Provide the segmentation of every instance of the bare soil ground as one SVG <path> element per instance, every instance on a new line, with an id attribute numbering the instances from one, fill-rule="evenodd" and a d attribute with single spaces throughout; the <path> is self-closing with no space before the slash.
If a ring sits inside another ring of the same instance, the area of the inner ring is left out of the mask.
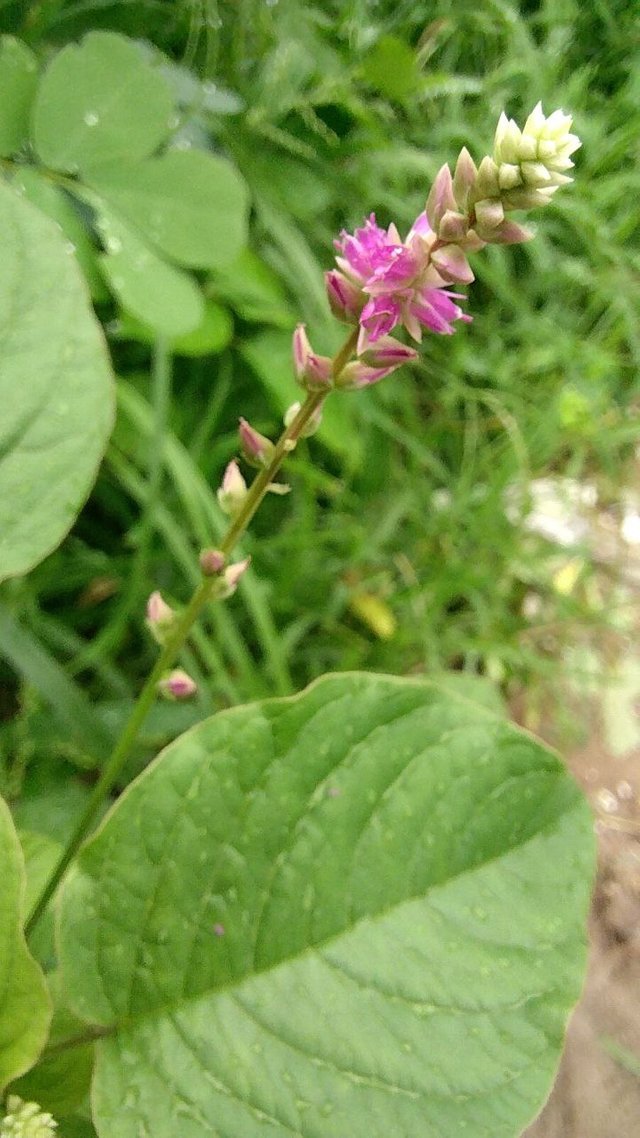
<path id="1" fill-rule="evenodd" d="M 553 1091 L 539 1118 L 525 1132 L 522 1138 L 640 1138 L 640 746 L 622 755 L 612 755 L 605 740 L 601 711 L 591 703 L 589 713 L 592 719 L 589 743 L 567 757 L 568 765 L 592 802 L 599 849 L 599 867 L 590 920 L 590 961 L 584 993 L 569 1026 L 565 1050 Z"/>

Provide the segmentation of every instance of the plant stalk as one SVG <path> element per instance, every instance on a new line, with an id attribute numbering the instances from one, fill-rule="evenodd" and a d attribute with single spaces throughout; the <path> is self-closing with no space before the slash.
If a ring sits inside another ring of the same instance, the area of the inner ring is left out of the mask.
<path id="1" fill-rule="evenodd" d="M 212 598 L 218 581 L 218 577 L 207 577 L 199 584 L 186 607 L 178 618 L 172 632 L 163 646 L 134 706 L 117 744 L 106 763 L 83 812 L 52 874 L 35 904 L 25 924 L 25 932 L 28 937 L 39 921 L 68 867 L 81 846 L 103 803 L 115 785 L 139 732 L 156 698 L 158 682 L 174 662 L 192 627 L 203 609 Z M 220 544 L 221 551 L 227 558 L 255 514 L 286 457 L 293 448 L 316 411 L 322 404 L 328 392 L 309 392 L 297 415 L 276 442 L 270 461 L 256 476 L 237 515 L 231 522 Z M 335 357 L 335 374 L 339 373 L 353 349 L 355 333 L 351 333 L 343 348 Z"/>

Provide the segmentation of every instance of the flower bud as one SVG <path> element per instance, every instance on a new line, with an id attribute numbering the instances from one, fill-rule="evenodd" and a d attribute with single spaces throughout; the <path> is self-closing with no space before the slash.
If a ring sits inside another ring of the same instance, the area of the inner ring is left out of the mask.
<path id="1" fill-rule="evenodd" d="M 186 700 L 193 697 L 197 691 L 197 685 L 193 679 L 182 669 L 178 669 L 173 670 L 158 683 L 158 688 L 161 694 L 166 698 L 170 700 L 177 701 Z"/>
<path id="2" fill-rule="evenodd" d="M 246 461 L 252 465 L 259 468 L 267 465 L 275 449 L 274 444 L 267 438 L 254 429 L 244 418 L 240 418 L 239 435 L 242 454 Z"/>
<path id="3" fill-rule="evenodd" d="M 359 316 L 366 299 L 361 290 L 341 272 L 333 270 L 325 273 L 325 283 L 328 301 L 333 315 L 341 321 L 349 324 L 358 322 Z"/>
<path id="4" fill-rule="evenodd" d="M 247 486 L 236 461 L 232 460 L 227 466 L 224 474 L 222 483 L 217 492 L 217 497 L 220 507 L 225 514 L 232 517 L 238 513 L 244 503 L 247 493 Z"/>
<path id="5" fill-rule="evenodd" d="M 413 361 L 418 358 L 418 352 L 391 336 L 382 336 L 375 343 L 369 344 L 360 357 L 361 361 L 372 368 L 394 368 Z"/>
<path id="6" fill-rule="evenodd" d="M 459 281 L 465 283 L 471 283 L 474 279 L 474 275 L 464 254 L 460 247 L 452 243 L 432 251 L 431 260 L 446 281 Z"/>
<path id="7" fill-rule="evenodd" d="M 499 170 L 498 166 L 494 160 L 486 155 L 482 160 L 478 169 L 477 176 L 472 196 L 473 201 L 480 200 L 487 198 L 493 198 L 499 196 Z"/>
<path id="8" fill-rule="evenodd" d="M 467 149 L 463 148 L 460 153 L 457 161 L 452 183 L 453 193 L 457 204 L 457 208 L 465 212 L 467 211 L 470 195 L 475 185 L 478 171 Z"/>
<path id="9" fill-rule="evenodd" d="M 146 625 L 156 642 L 161 645 L 165 643 L 168 634 L 175 623 L 176 613 L 163 599 L 160 591 L 154 591 L 148 598 L 146 610 Z"/>
<path id="10" fill-rule="evenodd" d="M 445 164 L 439 171 L 430 190 L 425 209 L 431 228 L 436 234 L 440 235 L 440 224 L 446 212 L 457 210 L 457 204 L 454 195 L 452 178 L 449 166 Z"/>
<path id="11" fill-rule="evenodd" d="M 346 364 L 336 382 L 336 386 L 343 390 L 354 390 L 373 385 L 396 370 L 397 365 L 380 368 L 375 368 L 364 363 L 361 358 Z"/>
<path id="12" fill-rule="evenodd" d="M 477 230 L 482 233 L 486 230 L 492 231 L 504 221 L 504 209 L 500 199 L 484 199 L 475 203 L 475 209 L 477 225 L 476 226 Z"/>
<path id="13" fill-rule="evenodd" d="M 322 421 L 322 408 L 320 405 L 312 414 L 310 418 L 300 432 L 299 437 L 304 438 L 309 437 L 316 433 L 320 426 Z M 285 411 L 284 420 L 285 427 L 289 427 L 293 422 L 301 409 L 301 403 L 296 401 Z"/>
<path id="14" fill-rule="evenodd" d="M 1 1138 L 55 1138 L 57 1123 L 49 1112 L 42 1111 L 40 1105 L 34 1102 L 26 1102 L 16 1095 L 9 1095 L 6 1102 L 6 1113 L 0 1125 Z"/>
<path id="15" fill-rule="evenodd" d="M 293 350 L 294 372 L 297 380 L 307 391 L 324 390 L 332 387 L 332 360 L 328 357 L 318 356 L 312 349 L 303 324 L 299 324 L 296 328 L 293 335 Z"/>
<path id="16" fill-rule="evenodd" d="M 248 568 L 251 562 L 251 557 L 247 556 L 243 561 L 227 566 L 221 577 L 221 590 L 216 594 L 219 599 L 226 599 L 234 594 L 238 586 L 239 581 Z"/>
<path id="17" fill-rule="evenodd" d="M 490 236 L 487 237 L 487 241 L 493 244 L 510 244 L 526 242 L 532 239 L 534 233 L 528 228 L 510 220 L 505 219 L 496 229 L 492 230 Z"/>
<path id="18" fill-rule="evenodd" d="M 200 552 L 199 561 L 201 570 L 204 576 L 216 576 L 221 573 L 225 565 L 225 556 L 220 550 L 212 549 L 206 549 Z"/>
<path id="19" fill-rule="evenodd" d="M 440 223 L 439 230 L 439 236 L 441 240 L 459 242 L 463 240 L 466 236 L 468 228 L 468 218 L 466 214 L 451 210 L 447 210 L 444 214 Z"/>
<path id="20" fill-rule="evenodd" d="M 499 167 L 498 178 L 505 208 L 526 208 L 547 204 L 556 188 L 573 180 L 564 172 L 573 166 L 570 156 L 582 145 L 577 136 L 570 133 L 572 118 L 558 109 L 546 118 L 539 102 L 527 119 L 522 132 L 515 122 L 502 113 L 497 126 L 494 143 L 494 158 Z"/>

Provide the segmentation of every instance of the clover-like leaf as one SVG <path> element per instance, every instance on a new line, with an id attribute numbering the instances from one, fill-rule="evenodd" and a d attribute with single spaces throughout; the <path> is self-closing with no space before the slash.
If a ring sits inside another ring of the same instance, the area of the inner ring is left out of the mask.
<path id="1" fill-rule="evenodd" d="M 24 861 L 9 809 L 0 797 L 0 863 L 2 870 L 0 877 L 0 991 L 2 995 L 0 1002 L 0 1093 L 14 1079 L 32 1066 L 45 1043 L 51 1018 L 51 1005 L 43 974 L 27 948 L 23 932 L 25 877 Z"/>
<path id="2" fill-rule="evenodd" d="M 101 330 L 91 308 L 86 288 L 69 244 L 57 225 L 0 181 L 0 225 L 3 235 L 3 253 L 0 263 L 0 406 L 0 579 L 28 571 L 63 539 L 87 497 L 110 432 L 114 411 L 112 374 Z"/>
<path id="3" fill-rule="evenodd" d="M 97 226 L 103 238 L 106 251 L 99 259 L 100 266 L 109 285 L 123 307 L 134 316 L 148 325 L 154 333 L 171 339 L 191 332 L 199 326 L 204 316 L 204 298 L 194 279 L 188 274 L 163 260 L 145 241 L 101 202 L 97 219 Z"/>
<path id="4" fill-rule="evenodd" d="M 28 137 L 29 117 L 38 79 L 37 61 L 32 51 L 24 44 L 13 36 L 5 35 L 0 38 L 0 156 L 5 157 L 10 155 L 20 148 Z"/>
<path id="5" fill-rule="evenodd" d="M 143 57 L 139 46 L 114 32 L 97 31 L 88 33 L 80 44 L 69 44 L 53 58 L 41 80 L 35 103 L 33 121 L 33 140 L 36 151 L 43 163 L 57 170 L 73 173 L 89 169 L 97 162 L 143 159 L 152 154 L 168 135 L 172 127 L 173 99 L 169 85 L 159 70 Z"/>
<path id="6" fill-rule="evenodd" d="M 93 1098 L 97 1131 L 108 1138 L 199 1138 L 206 1134 L 310 1138 L 441 1138 L 466 1131 L 475 1138 L 514 1138 L 542 1103 L 558 1061 L 566 1017 L 579 992 L 585 959 L 584 925 L 593 860 L 593 833 L 587 805 L 555 756 L 506 721 L 432 684 L 362 674 L 325 677 L 294 699 L 273 700 L 224 712 L 182 735 L 126 792 L 82 853 L 62 895 L 60 939 L 63 966 L 78 1014 L 109 1032 L 99 1043 Z"/>
<path id="7" fill-rule="evenodd" d="M 87 178 L 88 184 L 148 241 L 160 251 L 179 264 L 192 268 L 208 268 L 225 264 L 237 257 L 246 241 L 247 231 L 248 195 L 245 183 L 235 167 L 225 159 L 198 150 L 175 150 L 143 162 L 104 162 Z"/>

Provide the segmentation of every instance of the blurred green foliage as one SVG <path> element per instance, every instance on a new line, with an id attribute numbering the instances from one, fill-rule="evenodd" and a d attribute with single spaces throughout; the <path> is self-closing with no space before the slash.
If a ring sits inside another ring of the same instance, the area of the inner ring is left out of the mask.
<path id="1" fill-rule="evenodd" d="M 336 234 L 371 213 L 405 231 L 421 208 L 436 170 L 466 144 L 477 159 L 489 151 L 501 109 L 522 122 L 536 102 L 570 111 L 582 141 L 573 185 L 536 218 L 537 239 L 522 248 L 489 248 L 474 257 L 475 282 L 467 306 L 475 321 L 450 337 L 430 337 L 420 366 L 395 375 L 370 391 L 332 397 L 321 433 L 300 447 L 287 467 L 293 493 L 267 500 L 242 546 L 254 559 L 236 598 L 207 615 L 183 661 L 202 684 L 194 717 L 237 701 L 294 691 L 326 670 L 362 668 L 402 674 L 456 667 L 516 685 L 555 675 L 558 647 L 591 621 L 608 619 L 589 587 L 593 567 L 585 555 L 574 589 L 554 588 L 559 550 L 505 515 L 506 491 L 548 473 L 599 479 L 604 498 L 613 497 L 632 455 L 638 426 L 640 172 L 640 23 L 636 10 L 622 0 L 542 0 L 513 5 L 500 0 L 315 0 L 140 0 L 136 3 L 43 0 L 0 7 L 0 30 L 24 39 L 42 62 L 92 29 L 112 30 L 142 40 L 171 86 L 180 111 L 172 146 L 209 149 L 233 162 L 250 188 L 251 244 L 236 262 L 198 274 L 209 302 L 203 326 L 175 340 L 168 440 L 155 498 L 147 481 L 154 462 L 153 385 L 161 353 L 147 327 L 103 293 L 93 293 L 121 380 L 118 424 L 94 493 L 70 537 L 28 578 L 5 583 L 0 592 L 4 623 L 1 680 L 5 792 L 14 797 L 30 785 L 36 798 L 46 792 L 46 777 L 33 771 L 34 754 L 65 759 L 65 770 L 85 770 L 101 758 L 82 745 L 89 722 L 72 731 L 52 692 L 52 674 L 92 700 L 100 738 L 116 734 L 155 650 L 143 627 L 144 599 L 156 587 L 174 604 L 185 601 L 197 577 L 197 550 L 221 532 L 215 494 L 224 465 L 236 452 L 239 415 L 272 437 L 296 392 L 288 366 L 291 329 L 302 318 L 319 350 L 337 344 L 321 284 Z M 166 708 L 142 741 L 138 762 L 184 725 L 185 709 Z M 544 617 L 528 617 L 522 603 L 533 591 Z"/>

